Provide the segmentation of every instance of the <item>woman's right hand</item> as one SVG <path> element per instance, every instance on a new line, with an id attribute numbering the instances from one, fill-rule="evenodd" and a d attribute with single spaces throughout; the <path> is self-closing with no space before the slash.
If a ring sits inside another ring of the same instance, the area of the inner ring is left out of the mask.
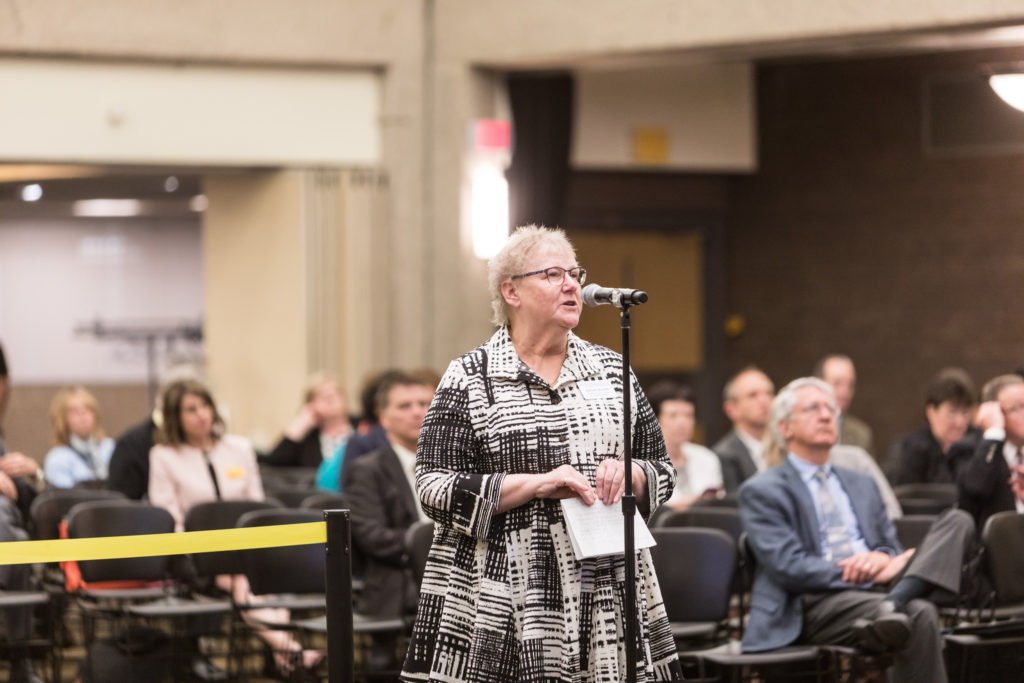
<path id="1" fill-rule="evenodd" d="M 320 417 L 311 403 L 306 403 L 292 421 L 288 424 L 284 432 L 287 437 L 294 441 L 299 441 L 303 440 L 310 430 L 319 425 Z"/>
<path id="2" fill-rule="evenodd" d="M 593 504 L 596 499 L 596 495 L 585 476 L 568 464 L 565 464 L 543 475 L 537 475 L 542 478 L 535 492 L 535 498 L 561 499 L 575 497 L 579 497 L 588 505 Z"/>

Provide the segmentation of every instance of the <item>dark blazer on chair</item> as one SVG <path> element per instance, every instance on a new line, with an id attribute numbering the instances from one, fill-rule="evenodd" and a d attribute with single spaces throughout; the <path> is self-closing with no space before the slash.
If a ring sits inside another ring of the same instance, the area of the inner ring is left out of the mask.
<path id="1" fill-rule="evenodd" d="M 735 493 L 743 482 L 757 473 L 758 471 L 748 449 L 736 432 L 732 430 L 711 448 L 721 460 L 723 480 L 723 486 L 726 493 Z"/>
<path id="2" fill-rule="evenodd" d="M 357 597 L 355 608 L 358 613 L 381 617 L 396 617 L 415 607 L 416 589 L 411 577 L 405 543 L 406 532 L 413 523 L 419 520 L 414 494 L 397 456 L 389 445 L 361 457 L 353 463 L 344 495 L 351 508 L 351 531 L 353 543 L 365 558 L 365 587 Z"/>
<path id="3" fill-rule="evenodd" d="M 817 517 L 810 492 L 793 465 L 787 460 L 780 465 L 769 469 L 750 479 L 739 489 L 740 510 L 749 545 L 758 563 L 752 591 L 749 621 L 742 642 L 744 651 L 764 651 L 788 645 L 800 637 L 803 621 L 802 594 L 859 588 L 841 580 L 842 569 L 822 556 Z M 868 549 L 902 552 L 893 524 L 886 515 L 886 509 L 876 484 L 870 476 L 835 466 L 835 472 L 849 498 Z"/>
<path id="4" fill-rule="evenodd" d="M 1004 442 L 983 439 L 977 445 L 971 458 L 961 466 L 957 481 L 959 507 L 974 517 L 977 532 L 983 531 L 986 520 L 992 515 L 998 512 L 1016 510 L 1016 498 L 1009 484 L 1010 470 L 1003 453 Z"/>

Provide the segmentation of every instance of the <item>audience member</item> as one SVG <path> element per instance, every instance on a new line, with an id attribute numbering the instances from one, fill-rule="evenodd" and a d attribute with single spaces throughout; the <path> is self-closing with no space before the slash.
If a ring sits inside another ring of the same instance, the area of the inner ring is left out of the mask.
<path id="1" fill-rule="evenodd" d="M 157 443 L 150 452 L 149 495 L 151 503 L 169 510 L 179 531 L 183 530 L 185 514 L 195 504 L 209 501 L 237 499 L 262 500 L 264 496 L 255 454 L 250 444 L 241 437 L 225 434 L 225 424 L 207 387 L 196 380 L 183 380 L 172 383 L 164 392 L 162 402 L 163 425 L 156 434 Z M 307 668 L 317 665 L 323 653 L 303 649 L 289 632 L 264 630 L 258 632 L 272 649 L 275 661 L 283 674 L 289 674 L 301 658 L 301 665 Z M 236 601 L 242 604 L 258 603 L 258 599 L 252 595 L 245 576 L 217 576 L 217 586 L 232 593 Z M 254 625 L 288 621 L 286 609 L 245 610 L 244 617 Z"/>
<path id="2" fill-rule="evenodd" d="M 851 358 L 845 355 L 833 353 L 825 356 L 815 365 L 813 376 L 822 379 L 833 388 L 840 411 L 839 420 L 840 437 L 838 443 L 859 447 L 871 455 L 875 455 L 873 444 L 873 431 L 867 423 L 848 412 L 855 394 L 857 377 L 855 367 Z"/>
<path id="3" fill-rule="evenodd" d="M 896 461 L 890 464 L 894 471 L 889 473 L 894 485 L 917 483 L 955 483 L 960 465 L 970 457 L 978 436 L 977 430 L 969 428 L 975 402 L 974 386 L 968 374 L 959 368 L 946 368 L 935 375 L 928 387 L 925 399 L 925 413 L 927 424 L 905 436 L 901 441 Z"/>
<path id="4" fill-rule="evenodd" d="M 788 448 L 784 462 L 752 478 L 740 488 L 739 503 L 745 531 L 757 562 L 748 625 L 742 641 L 746 651 L 770 650 L 796 642 L 855 645 L 877 652 L 894 651 L 894 681 L 932 683 L 945 681 L 941 634 L 935 606 L 923 599 L 937 592 L 959 592 L 962 560 L 973 546 L 974 526 L 968 514 L 952 509 L 938 519 L 917 551 L 902 551 L 874 481 L 870 477 L 830 464 L 830 452 L 838 438 L 837 407 L 831 387 L 818 378 L 798 378 L 782 389 L 772 404 L 770 427 Z M 884 585 L 888 593 L 869 590 Z"/>
<path id="5" fill-rule="evenodd" d="M 163 396 L 169 386 L 178 381 L 192 379 L 198 380 L 202 375 L 202 370 L 191 364 L 181 364 L 171 368 L 162 378 L 160 388 L 154 401 L 153 409 L 147 418 L 129 428 L 118 437 L 109 463 L 107 488 L 118 491 L 132 499 L 141 500 L 147 496 L 149 480 L 149 455 L 154 443 L 154 437 L 163 424 L 163 418 L 161 408 Z"/>
<path id="6" fill-rule="evenodd" d="M 305 389 L 302 408 L 286 427 L 282 439 L 268 455 L 261 459 L 262 463 L 275 466 L 318 468 L 324 461 L 334 458 L 344 446 L 354 431 L 347 413 L 347 403 L 343 390 L 337 380 L 323 373 L 315 373 L 309 380 Z"/>
<path id="7" fill-rule="evenodd" d="M 388 445 L 363 456 L 353 463 L 346 488 L 346 499 L 351 508 L 352 541 L 366 559 L 364 589 L 357 595 L 355 607 L 358 613 L 379 617 L 401 617 L 413 612 L 417 604 L 417 590 L 408 568 L 405 535 L 414 522 L 426 519 L 415 492 L 415 466 L 417 442 L 422 424 L 433 397 L 435 387 L 412 375 L 390 373 L 378 386 L 376 403 L 381 426 L 385 431 Z M 382 636 L 374 639 L 372 668 L 389 669 L 397 667 L 394 636 Z"/>
<path id="8" fill-rule="evenodd" d="M 162 414 L 160 408 L 154 408 L 150 415 L 143 421 L 130 427 L 117 438 L 114 449 L 109 462 L 107 487 L 112 490 L 119 491 L 129 498 L 139 500 L 143 499 L 148 494 L 149 474 L 149 453 L 154 444 L 154 434 L 162 424 Z"/>
<path id="9" fill-rule="evenodd" d="M 735 375 L 726 383 L 723 393 L 723 408 L 733 425 L 733 430 L 711 448 L 720 457 L 725 493 L 731 494 L 737 491 L 741 483 L 764 468 L 761 443 L 765 433 L 775 386 L 763 371 L 754 366 L 748 366 Z"/>
<path id="10" fill-rule="evenodd" d="M 1015 510 L 1024 514 L 1024 377 L 1018 374 L 1007 374 L 995 377 L 984 386 L 976 421 L 984 433 L 972 456 L 960 469 L 958 480 L 959 507 L 974 516 L 978 532 L 982 531 L 987 518 L 998 512 Z"/>
<path id="11" fill-rule="evenodd" d="M 902 508 L 889 482 L 875 460 L 862 448 L 837 443 L 830 449 L 829 460 L 832 465 L 868 475 L 874 480 L 884 503 L 887 517 L 891 520 L 903 517 Z M 766 467 L 776 467 L 786 460 L 788 453 L 787 445 L 777 430 L 769 429 L 764 442 L 764 456 Z"/>
<path id="12" fill-rule="evenodd" d="M 44 458 L 44 471 L 46 480 L 49 485 L 56 488 L 70 488 L 81 482 L 95 481 L 104 482 L 108 476 L 108 467 L 115 444 L 113 440 L 106 437 L 100 422 L 99 406 L 95 397 L 84 387 L 78 386 L 59 390 L 51 403 L 50 416 L 53 429 L 52 438 L 53 446 Z"/>
<path id="13" fill-rule="evenodd" d="M 20 453 L 6 453 L 2 425 L 9 390 L 7 366 L 3 351 L 0 346 L 0 464 L 0 543 L 29 540 L 29 536 L 25 528 L 30 504 L 36 493 L 35 486 L 40 471 L 38 467 L 33 468 L 34 461 Z M 6 607 L 2 609 L 7 636 L 10 667 L 9 680 L 13 683 L 41 683 L 42 679 L 35 674 L 32 664 L 17 644 L 30 638 L 34 626 L 31 607 Z M 27 590 L 31 589 L 32 566 L 27 564 L 13 565 L 0 565 L 0 590 Z"/>
<path id="14" fill-rule="evenodd" d="M 716 454 L 703 446 L 691 442 L 695 424 L 695 404 L 692 389 L 670 380 L 657 382 L 646 394 L 661 427 L 668 454 L 677 474 L 675 490 L 665 504 L 679 510 L 685 509 L 700 498 L 717 497 L 723 493 L 722 470 L 720 460 Z"/>
<path id="15" fill-rule="evenodd" d="M 352 464 L 360 457 L 389 445 L 384 428 L 380 425 L 376 399 L 377 389 L 391 376 L 405 374 L 401 371 L 396 369 L 390 369 L 377 374 L 369 378 L 364 385 L 360 395 L 360 400 L 362 412 L 358 433 L 351 438 L 346 446 L 346 453 L 341 465 L 339 489 L 344 491 L 349 478 Z"/>

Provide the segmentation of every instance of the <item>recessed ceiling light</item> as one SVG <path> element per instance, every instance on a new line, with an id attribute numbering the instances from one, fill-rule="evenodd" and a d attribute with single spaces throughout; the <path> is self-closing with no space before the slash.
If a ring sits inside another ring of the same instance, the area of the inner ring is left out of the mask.
<path id="1" fill-rule="evenodd" d="M 29 184 L 22 187 L 21 192 L 21 197 L 24 202 L 34 202 L 40 200 L 44 192 L 40 184 Z"/>
<path id="2" fill-rule="evenodd" d="M 191 197 L 189 204 L 190 209 L 194 212 L 204 212 L 208 207 L 208 198 L 203 194 L 199 194 Z"/>
<path id="3" fill-rule="evenodd" d="M 168 176 L 164 182 L 164 188 L 166 192 L 171 193 L 175 192 L 179 188 L 180 184 L 178 178 L 172 175 L 173 176 Z"/>
<path id="4" fill-rule="evenodd" d="M 140 215 L 142 208 L 142 202 L 135 199 L 89 199 L 72 202 L 72 215 L 79 217 L 128 217 Z"/>

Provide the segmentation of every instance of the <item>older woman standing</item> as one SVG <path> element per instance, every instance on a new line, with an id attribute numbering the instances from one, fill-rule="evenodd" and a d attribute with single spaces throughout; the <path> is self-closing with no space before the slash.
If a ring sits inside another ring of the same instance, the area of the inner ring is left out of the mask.
<path id="1" fill-rule="evenodd" d="M 558 498 L 579 497 L 586 503 L 620 501 L 626 474 L 622 461 L 621 360 L 619 354 L 579 339 L 571 331 L 579 322 L 584 271 L 563 231 L 530 226 L 518 229 L 490 264 L 490 287 L 497 331 L 486 343 L 449 364 L 422 428 L 417 455 L 417 489 L 425 513 L 435 521 L 436 530 L 421 589 L 419 610 L 402 676 L 405 681 L 560 681 L 617 683 L 624 679 L 628 650 L 623 640 L 623 556 L 575 559 Z M 638 552 L 639 649 L 634 650 L 639 680 L 674 680 L 680 678 L 673 640 L 648 550 Z M 633 489 L 645 516 L 669 496 L 675 479 L 655 417 L 634 378 L 633 383 Z"/>

